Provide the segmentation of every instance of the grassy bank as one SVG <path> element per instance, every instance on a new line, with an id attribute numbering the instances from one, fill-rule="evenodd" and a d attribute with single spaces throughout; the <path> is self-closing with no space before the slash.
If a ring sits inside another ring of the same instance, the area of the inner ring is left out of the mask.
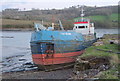
<path id="1" fill-rule="evenodd" d="M 100 71 L 95 75 L 90 78 L 108 79 L 119 79 L 120 62 L 120 52 L 119 48 L 120 46 L 119 46 L 120 44 L 115 44 L 117 43 L 113 44 L 115 43 L 109 41 L 113 40 L 111 41 L 117 41 L 118 39 L 118 35 L 104 35 L 102 39 L 100 39 L 95 43 L 94 44 L 94 45 L 86 49 L 85 53 L 77 58 L 80 59 L 86 59 L 85 61 L 86 63 L 86 61 L 90 63 L 88 64 L 93 67 L 94 65 L 94 68 L 89 68 L 91 69 L 95 69 L 99 70 L 98 68 L 102 67 L 104 69 L 101 71 Z M 110 64 L 109 65 L 109 68 L 105 69 L 104 68 L 108 67 L 108 65 L 104 64 L 106 63 Z M 95 60 L 89 61 L 90 59 L 94 59 L 95 57 Z M 82 76 L 80 75 L 76 75 L 75 77 L 78 76 Z M 95 67 L 98 65 L 100 67 Z M 77 71 L 79 70 L 78 68 Z M 108 58 L 108 62 L 107 60 Z M 77 67 L 79 67 L 78 65 Z M 88 68 L 87 70 L 89 70 Z"/>
<path id="2" fill-rule="evenodd" d="M 99 21 L 108 20 L 106 19 L 107 17 L 111 20 L 118 21 L 118 13 L 113 13 L 115 14 L 112 14 L 108 16 L 100 15 L 90 16 L 84 17 L 86 18 L 90 18 L 92 20 L 97 21 L 98 20 Z M 74 18 L 75 20 L 80 18 L 79 16 L 78 18 Z"/>

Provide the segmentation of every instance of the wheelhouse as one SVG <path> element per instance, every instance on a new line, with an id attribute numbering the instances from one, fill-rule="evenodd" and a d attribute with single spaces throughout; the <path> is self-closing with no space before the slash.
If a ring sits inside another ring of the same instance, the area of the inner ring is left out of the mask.
<path id="1" fill-rule="evenodd" d="M 86 34 L 94 34 L 94 24 L 89 22 L 91 21 L 88 19 L 83 19 L 81 20 L 77 20 L 74 22 L 74 26 L 73 30 L 79 33 Z"/>

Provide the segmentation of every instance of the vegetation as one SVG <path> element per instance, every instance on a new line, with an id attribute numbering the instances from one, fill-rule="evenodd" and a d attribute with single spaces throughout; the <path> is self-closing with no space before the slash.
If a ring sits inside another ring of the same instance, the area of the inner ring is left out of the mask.
<path id="1" fill-rule="evenodd" d="M 118 27 L 118 13 L 114 13 L 112 14 L 107 16 L 103 15 L 97 15 L 84 17 L 87 18 L 91 19 L 92 22 L 94 22 L 96 27 L 99 28 L 104 28 L 108 27 L 109 28 L 113 28 Z M 80 18 L 80 17 L 76 18 L 73 20 L 76 20 Z"/>
<path id="2" fill-rule="evenodd" d="M 111 50 L 111 51 L 115 51 L 116 52 L 116 51 L 119 51 L 117 49 L 118 48 L 118 45 L 114 45 L 114 44 L 112 45 L 111 44 L 103 45 L 102 46 L 92 46 L 86 49 L 86 52 L 85 52 L 86 53 L 81 56 L 81 57 L 86 57 L 86 56 L 89 57 L 89 56 L 112 56 L 112 55 L 118 55 L 114 53 L 109 53 L 109 52 L 99 51 L 97 49 L 101 49 L 106 51 L 110 51 Z M 112 50 L 111 50 L 112 49 Z"/>
<path id="3" fill-rule="evenodd" d="M 13 26 L 18 28 L 19 27 L 24 26 L 24 28 L 25 28 L 29 27 L 28 28 L 33 26 L 33 21 L 41 21 L 39 22 L 43 21 L 48 23 L 44 23 L 44 25 L 49 26 L 51 26 L 51 23 L 54 22 L 57 26 L 58 28 L 58 20 L 60 19 L 62 22 L 65 29 L 72 29 L 73 27 L 74 18 L 76 19 L 80 17 L 80 12 L 81 6 L 77 5 L 78 6 L 74 6 L 67 8 L 65 8 L 60 10 L 52 9 L 44 10 L 34 9 L 27 11 L 19 11 L 19 9 L 6 9 L 2 11 L 2 15 L 0 11 L 0 17 L 2 17 L 3 21 L 3 28 L 11 27 Z M 98 28 L 111 28 L 115 27 L 114 28 L 118 27 L 118 6 L 113 6 L 99 7 L 95 7 L 97 6 L 93 7 L 86 6 L 84 7 L 85 13 L 85 15 L 88 19 L 89 18 L 95 23 L 95 27 Z M 21 26 L 18 26 L 19 25 Z"/>
<path id="4" fill-rule="evenodd" d="M 120 65 L 120 54 L 116 54 L 116 53 L 120 53 L 119 47 L 120 45 L 118 44 L 110 44 L 109 40 L 118 40 L 116 37 L 119 35 L 106 35 L 102 36 L 105 37 L 101 40 L 99 41 L 102 41 L 103 45 L 96 46 L 92 46 L 86 49 L 85 53 L 78 58 L 82 58 L 95 57 L 106 57 L 110 58 L 109 61 L 110 59 L 110 64 L 111 68 L 107 70 L 103 71 L 102 71 L 97 75 L 94 77 L 101 79 L 119 79 L 119 75 Z M 105 51 L 98 50 L 96 49 L 101 49 Z M 109 52 L 106 52 L 107 51 Z"/>
<path id="5" fill-rule="evenodd" d="M 19 28 L 26 29 L 24 28 L 28 29 L 26 28 L 30 29 L 33 29 L 34 27 L 34 23 L 37 22 L 41 23 L 41 21 L 33 20 L 22 20 L 8 19 L 2 19 L 2 28 L 5 29 L 12 29 Z M 46 26 L 49 26 L 50 23 L 48 22 L 44 22 Z"/>
<path id="6" fill-rule="evenodd" d="M 8 19 L 2 19 L 2 24 L 5 25 L 23 25 L 21 24 L 25 25 L 30 24 L 32 25 L 34 21 L 24 20 L 20 20 Z"/>

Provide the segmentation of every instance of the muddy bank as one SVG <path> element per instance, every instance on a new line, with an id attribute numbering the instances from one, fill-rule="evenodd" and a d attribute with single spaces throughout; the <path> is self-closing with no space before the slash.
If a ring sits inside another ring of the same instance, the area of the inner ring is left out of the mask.
<path id="1" fill-rule="evenodd" d="M 2 75 L 2 79 L 66 79 L 70 78 L 73 73 L 73 69 L 63 69 L 61 70 L 52 71 L 48 72 L 35 70 L 29 71 L 17 72 L 3 73 Z"/>
<path id="2" fill-rule="evenodd" d="M 94 78 L 94 76 L 95 76 L 102 71 L 108 70 L 111 66 L 110 63 L 110 59 L 112 58 L 108 57 L 103 57 L 89 56 L 91 57 L 78 58 L 74 67 L 74 75 L 70 78 L 75 79 L 89 79 L 87 78 L 91 79 L 89 78 Z"/>

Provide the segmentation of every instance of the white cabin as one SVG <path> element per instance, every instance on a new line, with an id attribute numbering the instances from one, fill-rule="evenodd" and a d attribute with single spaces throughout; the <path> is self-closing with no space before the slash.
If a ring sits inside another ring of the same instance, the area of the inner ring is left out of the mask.
<path id="1" fill-rule="evenodd" d="M 90 23 L 90 20 L 88 19 L 82 19 L 80 20 L 76 20 L 78 21 L 74 22 L 74 26 L 73 30 L 76 32 L 84 34 L 94 34 L 94 23 Z"/>

